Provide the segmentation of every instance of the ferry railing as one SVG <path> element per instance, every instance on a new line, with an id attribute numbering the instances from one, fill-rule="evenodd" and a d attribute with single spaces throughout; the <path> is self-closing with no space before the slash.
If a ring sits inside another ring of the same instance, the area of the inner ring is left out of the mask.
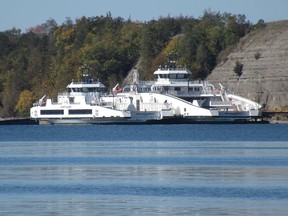
<path id="1" fill-rule="evenodd" d="M 159 93 L 169 94 L 171 95 L 183 97 L 184 96 L 200 96 L 207 95 L 220 94 L 212 90 L 195 91 L 174 91 L 168 90 L 170 91 L 164 91 L 160 92 L 159 90 Z"/>
<path id="2" fill-rule="evenodd" d="M 131 104 L 129 103 L 125 103 L 121 102 L 123 103 L 113 102 L 115 103 L 111 103 L 111 107 L 112 105 L 115 109 L 120 110 L 127 110 L 128 106 Z"/>
<path id="3" fill-rule="evenodd" d="M 231 106 L 232 106 L 232 103 L 229 101 L 210 101 L 210 106 L 228 106 L 226 107 Z"/>
<path id="4" fill-rule="evenodd" d="M 101 82 L 97 80 L 98 81 L 92 80 L 89 80 L 85 81 L 72 81 L 71 84 L 97 84 L 101 85 L 102 83 Z"/>
<path id="5" fill-rule="evenodd" d="M 163 108 L 163 104 L 161 103 L 141 103 L 140 108 L 141 111 L 161 111 Z"/>
<path id="6" fill-rule="evenodd" d="M 58 98 L 60 96 L 65 97 L 69 96 L 69 93 L 67 92 L 61 92 L 63 93 L 58 93 Z"/>
<path id="7" fill-rule="evenodd" d="M 139 111 L 161 111 L 163 109 L 167 109 L 171 108 L 171 104 L 155 103 L 141 103 L 139 107 Z M 121 103 L 115 102 L 117 103 L 112 104 L 114 103 L 105 104 L 108 106 L 114 107 L 115 109 L 122 110 L 127 110 L 128 108 L 131 104 L 129 103 Z M 137 109 L 136 106 L 135 109 Z"/>

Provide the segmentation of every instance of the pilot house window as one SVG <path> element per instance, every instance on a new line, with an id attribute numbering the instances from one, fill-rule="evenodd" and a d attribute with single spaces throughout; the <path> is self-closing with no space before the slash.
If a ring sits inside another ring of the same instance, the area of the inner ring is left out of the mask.
<path id="1" fill-rule="evenodd" d="M 86 114 L 92 114 L 92 109 L 76 109 L 74 110 L 69 110 L 69 114 L 71 115 Z"/>
<path id="2" fill-rule="evenodd" d="M 63 115 L 64 114 L 64 110 L 41 110 L 40 113 L 42 115 Z"/>

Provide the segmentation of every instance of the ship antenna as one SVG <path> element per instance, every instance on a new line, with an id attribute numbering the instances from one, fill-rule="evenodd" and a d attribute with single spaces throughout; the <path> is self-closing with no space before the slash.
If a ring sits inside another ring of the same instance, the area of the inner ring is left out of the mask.
<path id="1" fill-rule="evenodd" d="M 86 64 L 83 65 L 79 67 L 79 68 L 81 72 L 81 81 L 87 82 L 87 80 L 90 74 L 90 66 Z"/>
<path id="2" fill-rule="evenodd" d="M 176 69 L 177 64 L 178 60 L 178 53 L 174 52 L 170 52 L 168 56 L 168 62 L 169 60 L 168 64 L 169 62 L 169 68 L 174 69 Z"/>
<path id="3" fill-rule="evenodd" d="M 139 74 L 137 68 L 134 68 L 133 73 L 133 84 L 139 84 Z"/>

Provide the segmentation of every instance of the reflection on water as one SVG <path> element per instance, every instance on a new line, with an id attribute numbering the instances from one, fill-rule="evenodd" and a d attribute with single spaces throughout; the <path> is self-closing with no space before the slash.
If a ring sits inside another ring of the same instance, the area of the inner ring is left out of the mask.
<path id="1" fill-rule="evenodd" d="M 55 195 L 35 196 L 37 195 L 21 197 L 12 195 L 7 199 L 1 199 L 1 209 L 0 211 L 2 215 L 68 215 L 130 215 L 172 215 L 287 215 L 287 200 L 256 200 L 211 198 L 206 198 L 196 197 L 192 199 L 184 197 L 126 196 L 103 196 L 91 195 L 87 196 L 71 195 L 63 195 L 59 196 Z"/>
<path id="2" fill-rule="evenodd" d="M 288 143 L 283 142 L 149 142 L 132 142 L 1 142 L 0 149 L 0 215 L 40 215 L 73 215 L 178 215 L 284 215 L 288 210 L 287 204 L 288 198 Z"/>

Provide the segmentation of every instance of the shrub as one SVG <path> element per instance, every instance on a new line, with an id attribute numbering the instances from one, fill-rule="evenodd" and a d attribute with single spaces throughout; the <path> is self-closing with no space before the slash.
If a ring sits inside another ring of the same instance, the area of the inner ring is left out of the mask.
<path id="1" fill-rule="evenodd" d="M 236 61 L 233 71 L 240 77 L 242 75 L 243 65 L 243 64 L 238 61 Z"/>
<path id="2" fill-rule="evenodd" d="M 254 56 L 255 60 L 258 60 L 261 56 L 261 55 L 258 51 L 257 54 L 256 52 Z"/>

